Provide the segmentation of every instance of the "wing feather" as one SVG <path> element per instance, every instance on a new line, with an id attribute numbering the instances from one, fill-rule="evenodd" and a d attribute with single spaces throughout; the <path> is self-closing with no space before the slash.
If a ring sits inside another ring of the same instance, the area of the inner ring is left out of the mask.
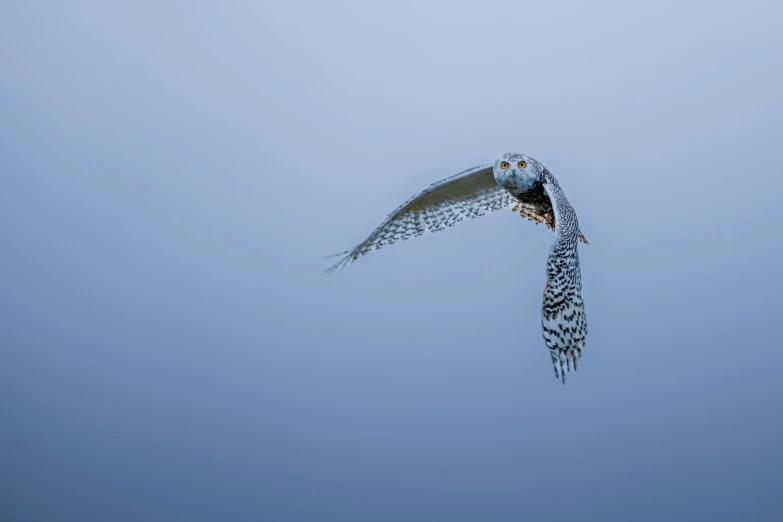
<path id="1" fill-rule="evenodd" d="M 340 270 L 371 250 L 376 250 L 399 241 L 422 235 L 426 228 L 432 232 L 438 232 L 461 221 L 466 217 L 475 218 L 482 216 L 489 211 L 499 210 L 510 206 L 514 198 L 495 182 L 491 164 L 472 168 L 428 186 L 404 203 L 393 212 L 361 243 L 351 250 L 338 254 L 344 256 L 340 261 L 331 267 L 328 271 Z"/>

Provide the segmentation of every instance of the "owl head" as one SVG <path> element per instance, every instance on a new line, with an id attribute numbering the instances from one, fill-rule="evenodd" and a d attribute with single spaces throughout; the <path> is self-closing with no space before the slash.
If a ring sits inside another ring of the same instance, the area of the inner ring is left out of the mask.
<path id="1" fill-rule="evenodd" d="M 493 167 L 493 173 L 497 182 L 512 193 L 524 192 L 532 188 L 537 182 L 544 183 L 544 166 L 533 158 L 524 154 L 514 153 L 507 153 L 497 159 Z"/>

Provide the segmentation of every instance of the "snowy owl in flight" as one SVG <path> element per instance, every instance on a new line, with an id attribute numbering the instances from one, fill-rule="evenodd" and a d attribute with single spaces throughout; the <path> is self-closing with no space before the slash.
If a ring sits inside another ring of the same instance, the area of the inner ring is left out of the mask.
<path id="1" fill-rule="evenodd" d="M 524 154 L 508 153 L 499 158 L 495 163 L 476 167 L 429 185 L 390 214 L 368 238 L 353 249 L 342 253 L 343 259 L 328 270 L 340 270 L 364 254 L 395 242 L 424 234 L 425 229 L 437 232 L 460 221 L 465 217 L 475 218 L 484 215 L 486 211 L 498 210 L 511 206 L 523 216 L 538 223 L 543 222 L 554 231 L 554 239 L 547 260 L 547 280 L 544 290 L 542 309 L 542 328 L 544 341 L 550 352 L 556 377 L 565 382 L 565 371 L 575 370 L 587 335 L 586 315 L 581 292 L 581 273 L 577 247 L 578 241 L 587 242 L 579 229 L 576 214 L 554 176 L 538 161 Z"/>

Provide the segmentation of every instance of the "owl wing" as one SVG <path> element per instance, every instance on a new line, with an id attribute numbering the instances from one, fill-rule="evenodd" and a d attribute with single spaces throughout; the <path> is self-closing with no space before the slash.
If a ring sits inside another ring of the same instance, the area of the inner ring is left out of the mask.
<path id="1" fill-rule="evenodd" d="M 432 232 L 438 232 L 461 221 L 466 217 L 475 218 L 483 215 L 488 211 L 500 210 L 509 206 L 514 199 L 510 194 L 495 181 L 491 164 L 472 168 L 428 186 L 404 203 L 393 212 L 361 243 L 353 249 L 336 255 L 344 257 L 327 271 L 340 270 L 361 256 L 372 250 L 376 250 L 400 240 L 422 235 L 427 228 Z"/>
<path id="2" fill-rule="evenodd" d="M 587 320 L 584 301 L 582 295 L 581 267 L 578 252 L 578 222 L 576 213 L 553 175 L 545 168 L 546 189 L 550 196 L 558 225 L 555 231 L 555 238 L 547 259 L 547 282 L 545 286 L 542 307 L 542 331 L 545 344 L 549 348 L 555 374 L 565 384 L 565 372 L 576 369 L 577 362 L 585 345 L 587 333 Z"/>
<path id="3" fill-rule="evenodd" d="M 551 201 L 548 195 L 544 190 L 542 185 L 538 185 L 531 190 L 516 197 L 515 204 L 512 210 L 520 213 L 521 216 L 533 221 L 537 224 L 544 223 L 549 228 L 554 231 L 556 222 Z M 578 236 L 579 240 L 586 244 L 589 244 L 580 229 Z"/>

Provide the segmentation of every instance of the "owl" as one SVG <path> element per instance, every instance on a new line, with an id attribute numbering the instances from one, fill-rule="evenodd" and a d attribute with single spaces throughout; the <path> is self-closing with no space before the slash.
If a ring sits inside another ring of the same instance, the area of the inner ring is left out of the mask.
<path id="1" fill-rule="evenodd" d="M 351 250 L 338 254 L 342 259 L 327 271 L 338 271 L 367 253 L 399 241 L 422 235 L 425 231 L 438 232 L 461 221 L 466 217 L 477 218 L 487 212 L 511 207 L 522 216 L 537 223 L 544 223 L 555 233 L 546 262 L 546 283 L 544 287 L 542 306 L 542 331 L 544 343 L 549 350 L 556 378 L 565 383 L 565 373 L 576 369 L 586 339 L 587 324 L 582 292 L 581 274 L 577 243 L 587 241 L 579 228 L 576 214 L 553 174 L 538 161 L 526 154 L 508 153 L 497 159 L 495 163 L 472 168 L 427 186 L 395 210 L 361 243 Z"/>

